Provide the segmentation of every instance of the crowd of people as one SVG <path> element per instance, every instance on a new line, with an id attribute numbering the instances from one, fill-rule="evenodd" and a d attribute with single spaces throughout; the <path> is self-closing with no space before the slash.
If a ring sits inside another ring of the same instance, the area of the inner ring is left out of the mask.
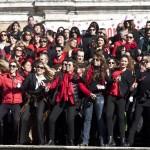
<path id="1" fill-rule="evenodd" d="M 141 29 L 135 29 L 134 20 L 126 20 L 122 23 L 119 23 L 116 29 L 116 34 L 112 37 L 107 37 L 106 29 L 99 26 L 97 22 L 92 22 L 84 34 L 81 34 L 79 28 L 74 26 L 70 29 L 62 27 L 58 28 L 57 32 L 50 30 L 46 30 L 42 23 L 36 23 L 33 16 L 29 16 L 27 25 L 21 30 L 19 22 L 15 21 L 4 31 L 0 31 L 0 95 L 1 99 L 0 110 L 0 143 L 4 145 L 4 134 L 11 136 L 11 144 L 21 144 L 56 145 L 58 144 L 88 146 L 93 144 L 89 141 L 94 137 L 91 133 L 93 128 L 97 146 L 134 146 L 135 135 L 141 121 L 142 112 L 146 108 L 150 107 L 150 21 L 147 21 L 145 27 Z M 115 137 L 119 137 L 117 142 Z M 9 133 L 10 129 L 12 134 Z"/>

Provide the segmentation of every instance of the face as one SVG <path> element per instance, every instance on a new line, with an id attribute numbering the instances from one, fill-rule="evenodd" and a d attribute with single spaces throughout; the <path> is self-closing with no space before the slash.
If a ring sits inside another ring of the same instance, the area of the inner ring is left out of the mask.
<path id="1" fill-rule="evenodd" d="M 134 41 L 133 34 L 129 33 L 127 36 L 127 41 L 128 43 L 132 43 Z"/>
<path id="2" fill-rule="evenodd" d="M 108 67 L 111 69 L 113 69 L 115 65 L 115 63 L 113 59 L 110 59 L 108 62 Z"/>
<path id="3" fill-rule="evenodd" d="M 90 27 L 89 31 L 90 35 L 96 35 L 96 29 L 94 27 Z"/>
<path id="4" fill-rule="evenodd" d="M 20 28 L 18 24 L 16 22 L 13 26 L 13 30 L 17 32 L 19 29 Z"/>
<path id="5" fill-rule="evenodd" d="M 103 46 L 105 43 L 103 38 L 98 38 L 98 46 Z"/>
<path id="6" fill-rule="evenodd" d="M 93 62 L 94 66 L 98 67 L 99 66 L 101 65 L 101 61 L 100 58 L 99 58 L 96 56 L 93 57 Z"/>
<path id="7" fill-rule="evenodd" d="M 16 73 L 16 72 L 18 69 L 17 64 L 14 62 L 13 62 L 9 64 L 9 69 L 11 74 Z"/>
<path id="8" fill-rule="evenodd" d="M 150 39 L 150 30 L 148 30 L 146 34 L 147 38 Z"/>
<path id="9" fill-rule="evenodd" d="M 36 73 L 39 75 L 43 75 L 45 73 L 45 69 L 43 64 L 41 63 L 39 63 L 36 68 Z"/>
<path id="10" fill-rule="evenodd" d="M 61 47 L 56 47 L 56 53 L 57 57 L 60 57 L 62 55 L 62 51 Z"/>
<path id="11" fill-rule="evenodd" d="M 6 41 L 7 40 L 7 36 L 6 32 L 3 32 L 0 34 L 1 38 L 2 41 Z"/>
<path id="12" fill-rule="evenodd" d="M 128 58 L 124 57 L 122 57 L 120 61 L 120 67 L 123 68 L 127 68 L 128 64 L 129 63 Z"/>
<path id="13" fill-rule="evenodd" d="M 146 69 L 150 69 L 150 58 L 149 58 L 145 56 L 144 58 L 143 56 L 143 61 L 142 61 Z"/>
<path id="14" fill-rule="evenodd" d="M 47 45 L 47 39 L 41 39 L 40 42 L 40 46 L 42 47 L 46 47 Z"/>
<path id="15" fill-rule="evenodd" d="M 74 67 L 73 62 L 69 61 L 68 60 L 67 66 L 66 70 L 67 68 L 67 72 L 72 73 L 74 71 Z"/>
<path id="16" fill-rule="evenodd" d="M 146 28 L 149 29 L 150 27 L 150 23 L 146 23 Z"/>
<path id="17" fill-rule="evenodd" d="M 74 38 L 77 38 L 78 35 L 76 34 L 78 33 L 72 32 L 71 36 Z"/>
<path id="18" fill-rule="evenodd" d="M 20 55 L 21 57 L 23 53 L 23 49 L 20 47 L 16 47 L 15 51 L 15 55 L 19 57 Z"/>
<path id="19" fill-rule="evenodd" d="M 36 35 L 35 34 L 34 39 L 35 43 L 39 43 L 40 41 L 40 36 Z"/>
<path id="20" fill-rule="evenodd" d="M 32 39 L 31 34 L 30 32 L 26 32 L 25 34 L 25 38 L 28 42 L 29 41 Z"/>
<path id="21" fill-rule="evenodd" d="M 10 36 L 10 40 L 11 44 L 15 44 L 17 42 L 17 38 L 16 40 L 13 36 Z"/>
<path id="22" fill-rule="evenodd" d="M 78 51 L 77 56 L 77 62 L 80 63 L 84 62 L 84 52 L 82 51 Z"/>
<path id="23" fill-rule="evenodd" d="M 60 44 L 64 44 L 64 37 L 62 36 L 58 36 L 57 39 L 57 43 Z"/>
<path id="24" fill-rule="evenodd" d="M 66 71 L 67 69 L 67 61 L 63 61 L 62 68 L 63 71 Z"/>
<path id="25" fill-rule="evenodd" d="M 76 48 L 77 46 L 77 41 L 78 40 L 74 39 L 70 41 L 70 47 L 72 48 Z"/>
<path id="26" fill-rule="evenodd" d="M 39 59 L 42 63 L 47 64 L 48 62 L 48 57 L 45 55 L 40 55 L 40 58 Z"/>
<path id="27" fill-rule="evenodd" d="M 64 35 L 67 40 L 69 37 L 69 30 L 67 29 L 64 30 Z"/>
<path id="28" fill-rule="evenodd" d="M 33 16 L 32 18 L 31 16 L 28 20 L 28 24 L 33 26 L 35 23 Z"/>
<path id="29" fill-rule="evenodd" d="M 41 32 L 41 27 L 37 25 L 37 26 L 34 27 L 35 34 L 36 33 L 41 33 L 42 31 Z"/>
<path id="30" fill-rule="evenodd" d="M 30 72 L 31 72 L 32 68 L 31 62 L 27 61 L 24 65 L 23 67 L 25 71 Z"/>

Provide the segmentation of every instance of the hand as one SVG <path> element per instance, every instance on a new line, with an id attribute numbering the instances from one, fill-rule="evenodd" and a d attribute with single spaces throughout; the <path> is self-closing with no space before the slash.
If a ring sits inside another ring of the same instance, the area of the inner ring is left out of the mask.
<path id="1" fill-rule="evenodd" d="M 21 83 L 17 83 L 16 87 L 19 88 L 21 87 Z"/>
<path id="2" fill-rule="evenodd" d="M 104 85 L 97 84 L 96 86 L 98 90 L 102 90 L 106 88 L 105 87 Z"/>
<path id="3" fill-rule="evenodd" d="M 121 81 L 121 76 L 119 76 L 115 78 L 115 81 Z"/>
<path id="4" fill-rule="evenodd" d="M 95 100 L 96 99 L 96 95 L 92 93 L 90 95 L 91 99 Z"/>
<path id="5" fill-rule="evenodd" d="M 129 100 L 132 104 L 133 100 L 133 96 L 130 96 L 129 99 Z"/>

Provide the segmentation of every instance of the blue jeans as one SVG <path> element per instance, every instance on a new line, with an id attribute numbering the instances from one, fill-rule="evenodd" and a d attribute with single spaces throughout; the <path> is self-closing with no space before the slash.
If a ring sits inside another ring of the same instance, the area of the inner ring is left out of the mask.
<path id="1" fill-rule="evenodd" d="M 85 105 L 85 113 L 84 111 L 85 115 L 84 113 L 85 117 L 83 127 L 83 142 L 81 143 L 85 144 L 88 144 L 89 140 L 91 125 L 93 110 L 94 109 L 96 116 L 98 127 L 98 132 L 100 132 L 100 121 L 103 110 L 104 102 L 104 97 L 100 94 L 96 94 L 97 98 L 96 100 L 90 100 L 93 102 L 87 102 Z M 89 100 L 87 99 L 86 99 L 87 101 Z"/>

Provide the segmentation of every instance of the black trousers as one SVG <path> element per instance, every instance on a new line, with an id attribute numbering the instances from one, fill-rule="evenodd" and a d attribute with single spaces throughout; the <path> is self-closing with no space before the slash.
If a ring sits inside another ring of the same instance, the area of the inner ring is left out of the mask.
<path id="1" fill-rule="evenodd" d="M 9 112 L 10 111 L 11 111 L 13 118 L 13 133 L 14 137 L 13 138 L 14 144 L 17 143 L 18 134 L 18 130 L 20 117 L 20 105 L 18 104 L 1 104 L 0 107 L 0 123 L 1 137 L 3 140 L 3 119 Z"/>
<path id="2" fill-rule="evenodd" d="M 65 111 L 66 109 L 66 121 L 68 129 L 68 139 L 73 140 L 74 140 L 74 124 L 76 107 L 75 106 L 71 106 L 66 103 L 62 104 L 56 104 L 53 109 L 49 117 L 49 138 L 53 140 L 55 139 L 55 124 L 58 118 L 64 109 Z M 60 127 L 61 129 L 61 125 L 60 123 Z"/>
<path id="3" fill-rule="evenodd" d="M 130 129 L 129 128 L 129 132 L 128 141 L 130 145 L 133 145 L 134 141 L 134 139 L 137 128 L 140 118 L 144 109 L 144 106 L 140 104 L 137 103 L 136 105 L 134 119 Z"/>
<path id="4" fill-rule="evenodd" d="M 114 113 L 115 111 L 117 116 L 118 116 L 120 137 L 123 138 L 125 137 L 125 113 L 124 115 L 125 111 L 125 100 L 122 98 L 109 95 L 107 99 L 106 106 L 106 118 L 107 124 L 108 136 L 113 136 L 113 121 Z"/>
<path id="5" fill-rule="evenodd" d="M 44 130 L 44 126 L 43 115 L 46 104 L 43 100 L 42 100 L 37 103 L 37 107 L 35 107 L 31 104 L 30 106 L 30 104 L 25 106 L 24 111 L 22 114 L 21 118 L 21 122 L 20 137 L 20 144 L 24 144 L 28 142 L 27 141 L 28 128 L 30 124 L 30 118 L 33 113 L 37 114 L 36 115 L 37 127 L 38 138 L 39 144 L 43 144 L 45 143 Z"/>

